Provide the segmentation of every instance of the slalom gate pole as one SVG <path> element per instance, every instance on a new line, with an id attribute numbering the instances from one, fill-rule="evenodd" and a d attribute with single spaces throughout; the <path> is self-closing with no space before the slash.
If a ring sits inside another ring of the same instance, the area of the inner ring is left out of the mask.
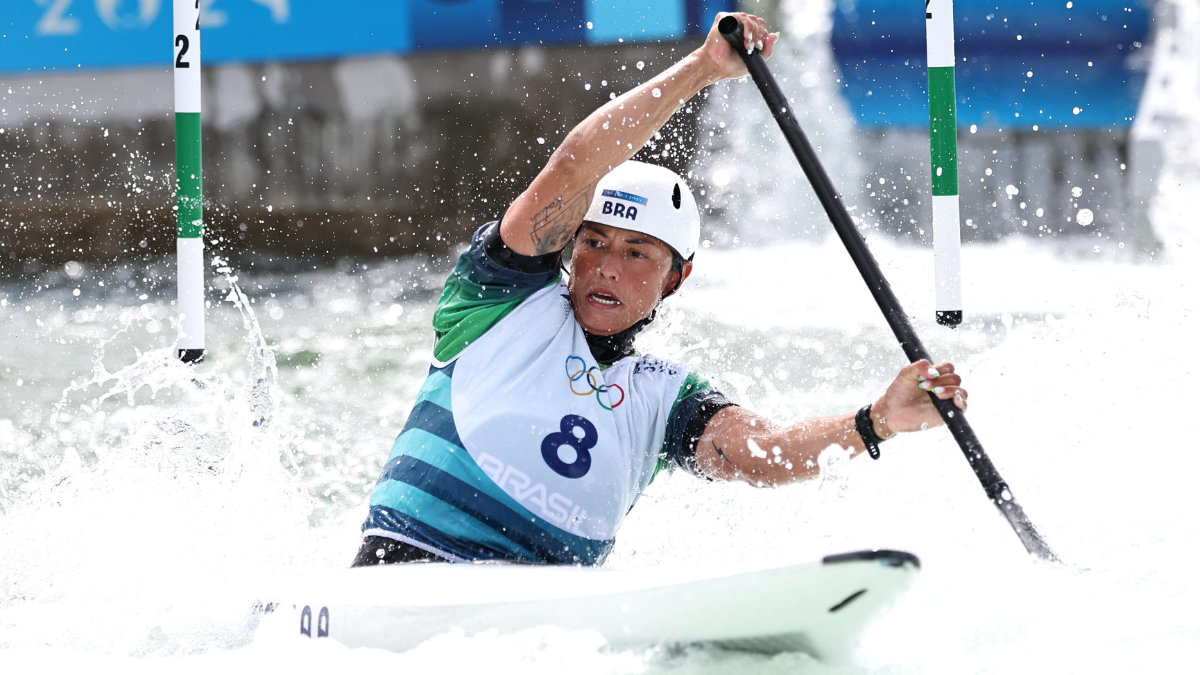
<path id="1" fill-rule="evenodd" d="M 910 362 L 930 358 L 887 282 L 794 116 L 785 97 L 771 74 L 763 57 L 758 51 L 746 53 L 742 25 L 734 16 L 726 16 L 718 23 L 718 30 L 742 58 L 831 221 Z M 988 496 L 1007 520 L 1029 553 L 1042 560 L 1054 561 L 1058 559 L 1019 505 L 986 453 L 964 416 L 950 400 L 941 400 L 930 391 L 930 398 L 967 459 Z"/>
<path id="2" fill-rule="evenodd" d="M 935 268 L 935 316 L 938 324 L 955 327 L 962 322 L 961 263 L 961 246 L 956 133 L 955 58 L 953 0 L 926 0 L 926 24 L 932 203 L 932 222 Z"/>
<path id="3" fill-rule="evenodd" d="M 199 16 L 199 0 L 174 0 L 174 66 L 177 202 L 177 297 L 182 331 L 177 354 L 179 359 L 187 363 L 200 362 L 205 352 L 204 317 L 204 261 L 202 183 L 201 102 L 201 70 Z"/>

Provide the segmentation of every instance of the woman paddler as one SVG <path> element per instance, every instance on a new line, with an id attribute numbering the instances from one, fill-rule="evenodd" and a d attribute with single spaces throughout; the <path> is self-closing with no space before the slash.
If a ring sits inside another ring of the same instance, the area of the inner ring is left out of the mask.
<path id="1" fill-rule="evenodd" d="M 806 480 L 818 474 L 817 455 L 832 444 L 877 457 L 879 443 L 896 434 L 943 424 L 927 395 L 928 390 L 966 410 L 966 393 L 951 363 L 916 362 L 904 368 L 879 399 L 857 411 L 783 427 L 734 404 L 689 366 L 633 351 L 635 335 L 653 320 L 657 304 L 678 290 L 691 274 L 701 226 L 696 202 L 685 180 L 668 169 L 629 160 L 682 105 L 711 83 L 747 75 L 743 62 L 718 32 L 716 20 L 703 46 L 648 82 L 603 105 L 572 130 L 535 179 L 499 219 L 478 229 L 447 281 L 433 317 L 436 340 L 430 372 L 370 497 L 363 544 L 353 565 L 419 561 L 496 561 L 595 565 L 604 561 L 623 519 L 659 470 L 672 465 L 711 480 L 742 480 L 761 487 Z M 769 59 L 777 39 L 756 16 L 739 13 L 748 49 L 758 49 Z M 560 273 L 560 260 L 569 263 L 569 280 Z"/>

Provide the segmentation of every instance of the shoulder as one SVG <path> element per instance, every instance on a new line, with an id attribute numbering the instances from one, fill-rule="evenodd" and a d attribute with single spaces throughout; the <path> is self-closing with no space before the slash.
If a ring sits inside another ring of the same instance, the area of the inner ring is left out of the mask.
<path id="1" fill-rule="evenodd" d="M 459 256 L 457 264 L 448 277 L 434 313 L 433 326 L 437 335 L 434 357 L 440 361 L 447 361 L 492 328 L 519 305 L 539 295 L 539 291 L 556 288 L 561 280 L 556 257 L 533 258 L 514 254 L 505 247 L 498 234 L 498 220 L 480 227 L 474 235 L 470 246 Z"/>
<path id="2" fill-rule="evenodd" d="M 500 221 L 492 221 L 482 226 L 473 234 L 470 245 L 461 254 L 451 278 L 463 278 L 477 284 L 509 287 L 540 289 L 559 276 L 559 257 L 558 253 L 542 256 L 523 256 L 512 251 L 503 241 L 500 235 Z"/>

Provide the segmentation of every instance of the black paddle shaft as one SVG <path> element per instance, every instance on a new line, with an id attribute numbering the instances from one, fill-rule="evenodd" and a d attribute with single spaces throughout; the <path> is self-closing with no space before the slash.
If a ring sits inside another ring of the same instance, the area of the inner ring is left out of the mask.
<path id="1" fill-rule="evenodd" d="M 726 16 L 718 23 L 718 30 L 742 58 L 831 221 L 910 362 L 930 358 L 853 221 L 791 110 L 787 100 L 769 70 L 765 60 L 757 50 L 748 53 L 744 46 L 743 28 L 735 16 Z M 1056 556 L 1016 501 L 1007 485 L 987 455 L 965 417 L 950 400 L 942 400 L 930 392 L 930 398 L 966 457 L 988 496 L 1008 521 L 1028 551 L 1039 559 L 1057 561 Z"/>

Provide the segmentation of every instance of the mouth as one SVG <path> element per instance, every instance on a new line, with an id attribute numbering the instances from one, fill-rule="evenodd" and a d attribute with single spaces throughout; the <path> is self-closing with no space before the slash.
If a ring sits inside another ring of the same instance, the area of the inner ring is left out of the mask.
<path id="1" fill-rule="evenodd" d="M 615 308 L 623 303 L 614 296 L 604 292 L 594 292 L 586 296 L 590 304 L 604 308 Z"/>

